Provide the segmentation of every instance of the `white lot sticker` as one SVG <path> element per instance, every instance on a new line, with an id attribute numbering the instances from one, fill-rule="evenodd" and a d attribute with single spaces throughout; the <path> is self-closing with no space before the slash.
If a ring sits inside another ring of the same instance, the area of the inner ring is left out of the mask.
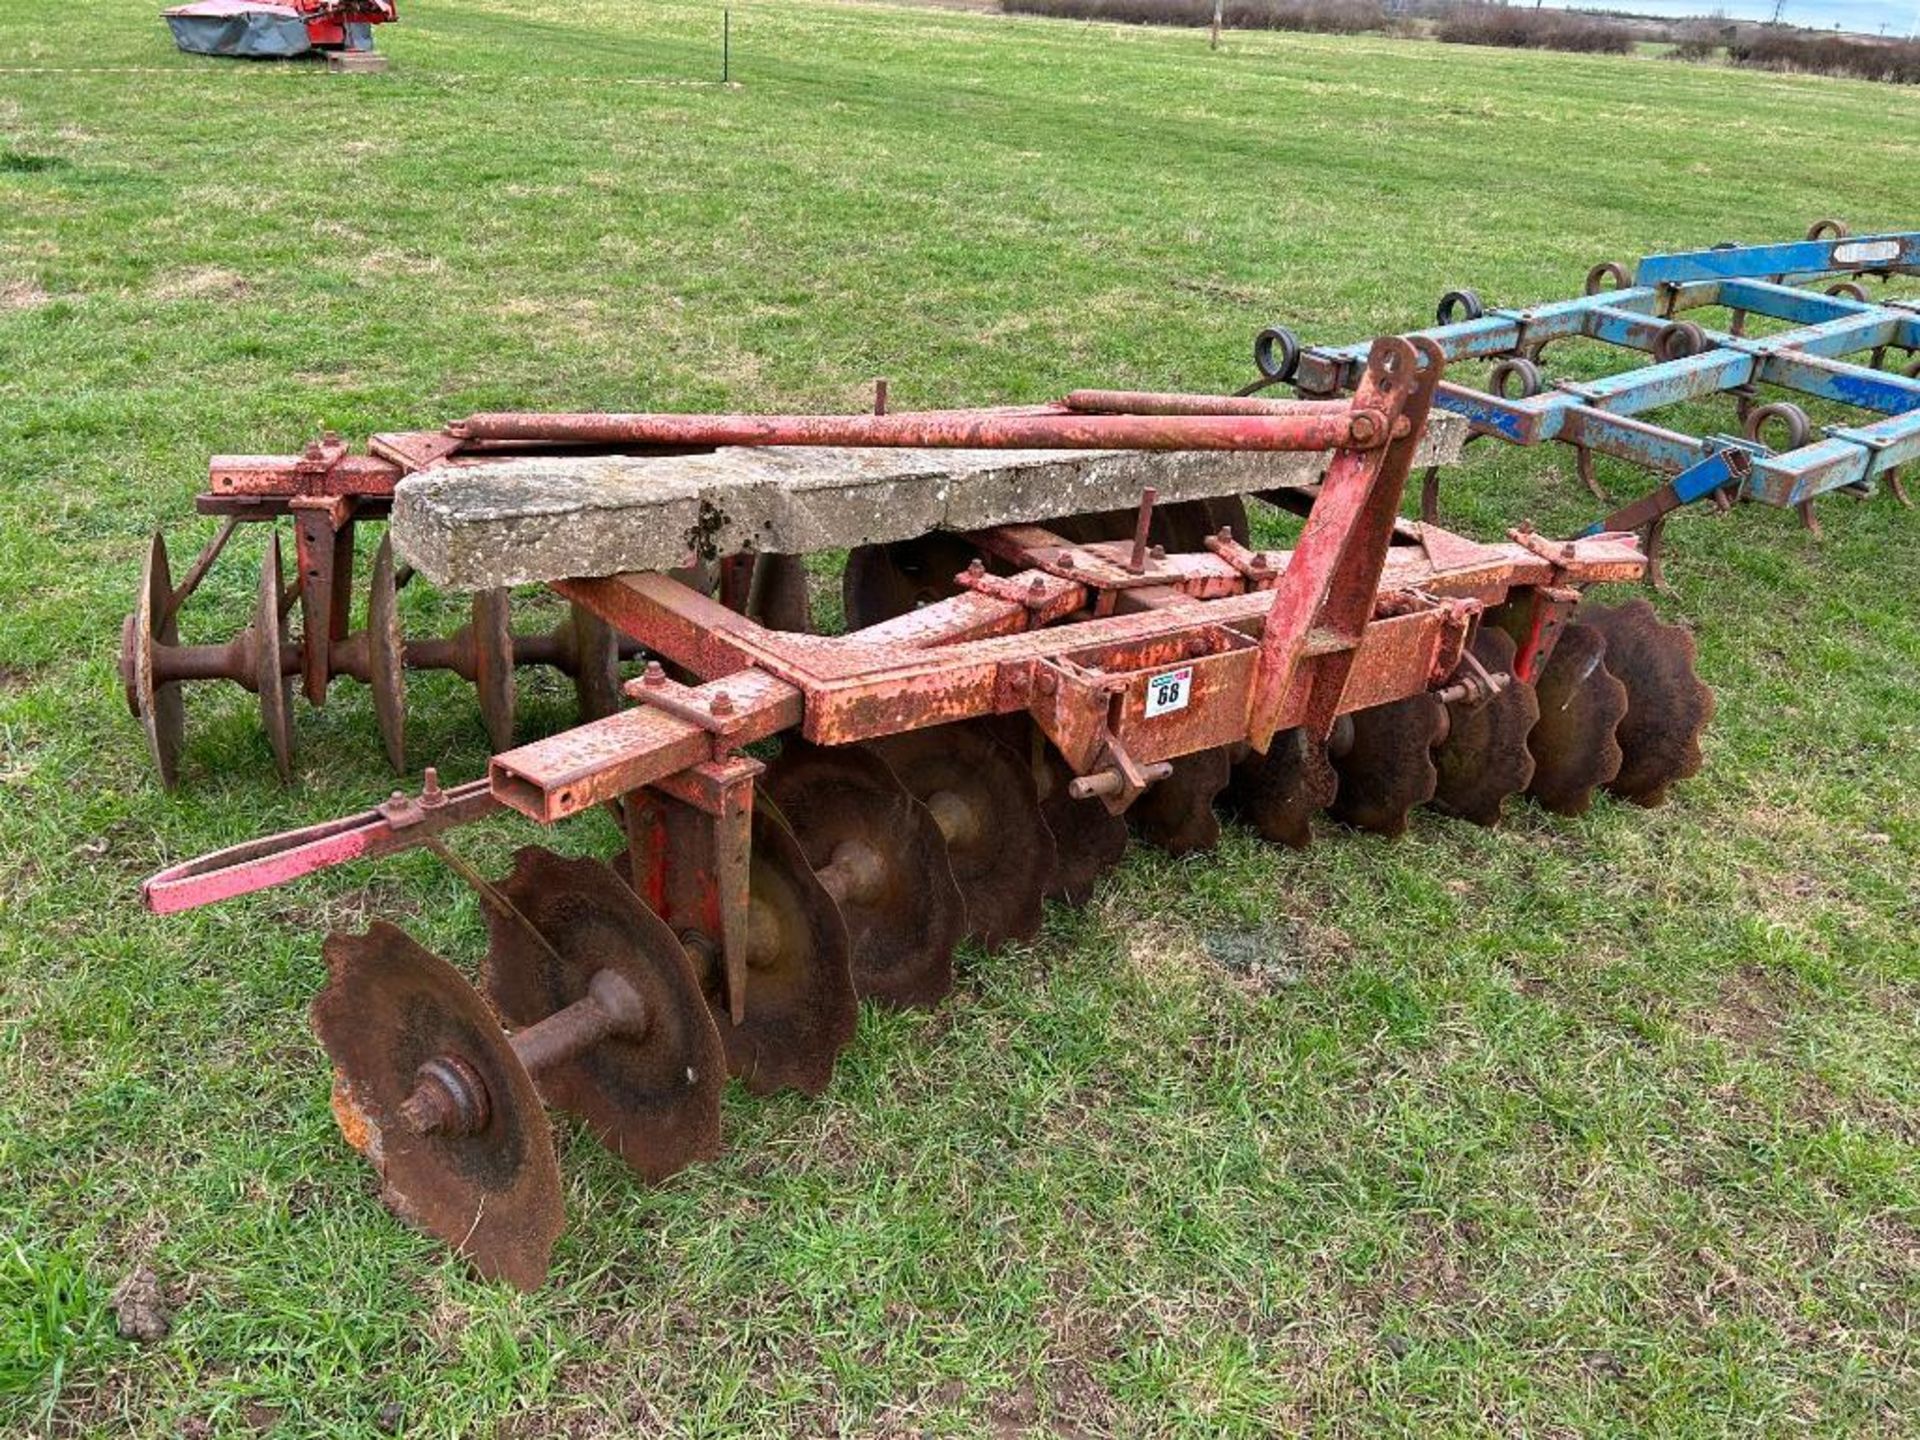
<path id="1" fill-rule="evenodd" d="M 1149 718 L 1183 709 L 1189 704 L 1193 672 L 1190 666 L 1149 677 L 1146 690 L 1145 716 Z"/>
<path id="2" fill-rule="evenodd" d="M 1897 240 L 1883 240 L 1881 241 L 1855 242 L 1836 246 L 1832 254 L 1835 263 L 1845 265 L 1866 264 L 1895 260 L 1899 255 L 1902 247 Z"/>

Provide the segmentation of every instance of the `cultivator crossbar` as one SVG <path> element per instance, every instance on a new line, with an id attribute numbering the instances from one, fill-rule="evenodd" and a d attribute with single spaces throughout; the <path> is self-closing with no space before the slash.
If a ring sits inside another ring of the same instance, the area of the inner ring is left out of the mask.
<path id="1" fill-rule="evenodd" d="M 1520 308 L 1487 310 L 1472 290 L 1451 291 L 1439 302 L 1438 326 L 1412 333 L 1436 345 L 1448 361 L 1494 360 L 1485 388 L 1443 383 L 1435 405 L 1468 419 L 1475 433 L 1523 446 L 1554 440 L 1573 447 L 1581 480 L 1610 511 L 1589 532 L 1640 532 L 1657 573 L 1661 529 L 1673 510 L 1697 502 L 1751 501 L 1794 508 L 1815 529 L 1814 501 L 1834 491 L 1866 498 L 1882 483 L 1905 505 L 1899 467 L 1920 456 L 1920 297 L 1871 302 L 1860 280 L 1920 274 L 1920 232 L 1851 237 L 1837 221 L 1821 221 L 1802 242 L 1648 256 L 1629 271 L 1612 261 L 1592 267 L 1581 298 Z M 1365 363 L 1368 345 L 1301 348 L 1289 331 L 1275 326 L 1257 337 L 1254 356 L 1265 383 L 1289 382 L 1305 396 L 1350 392 Z M 1549 379 L 1542 354 L 1554 342 L 1581 338 L 1651 355 L 1653 363 L 1598 380 Z M 1721 394 L 1736 399 L 1739 433 L 1692 436 L 1644 418 L 1667 406 Z M 1655 490 L 1618 507 L 1599 485 L 1592 460 L 1596 453 L 1627 461 L 1663 478 Z M 1816 428 L 1796 397 L 1813 397 L 1861 411 L 1859 419 Z M 1422 500 L 1423 518 L 1437 519 L 1439 471 L 1428 470 Z M 1708 329 L 1685 314 L 1716 307 L 1730 312 L 1727 330 Z"/>
<path id="2" fill-rule="evenodd" d="M 261 889 L 340 862 L 425 845 L 444 857 L 480 895 L 491 937 L 478 988 L 391 925 L 331 938 L 313 1024 L 336 1066 L 335 1113 L 398 1213 L 516 1285 L 539 1283 L 563 1218 L 547 1105 L 571 1111 L 642 1176 L 657 1181 L 717 1149 L 722 1067 L 754 1090 L 822 1090 L 855 1027 L 857 999 L 930 1006 L 951 989 L 954 947 L 968 936 L 987 949 L 1035 935 L 1045 895 L 1080 902 L 1135 831 L 1178 854 L 1215 843 L 1219 797 L 1275 842 L 1304 846 L 1315 811 L 1390 835 L 1423 803 L 1490 825 L 1523 790 L 1554 811 L 1580 812 L 1601 786 L 1650 805 L 1696 768 L 1712 696 L 1693 675 L 1691 639 L 1638 601 L 1617 610 L 1580 603 L 1581 586 L 1639 578 L 1645 559 L 1630 536 L 1478 543 L 1396 515 L 1443 363 L 1428 341 L 1385 340 L 1373 347 L 1348 399 L 1266 406 L 1207 396 L 1080 396 L 1056 408 L 906 417 L 480 417 L 433 442 L 464 446 L 756 444 L 1233 447 L 1307 456 L 1332 447 L 1293 548 L 1255 550 L 1239 525 L 1234 471 L 1163 456 L 1162 473 L 1217 525 L 1170 544 L 1187 525 L 1148 488 L 1132 513 L 1111 514 L 1094 480 L 1046 523 L 1018 519 L 858 548 L 845 583 L 854 629 L 832 637 L 772 628 L 747 614 L 750 585 L 704 586 L 649 566 L 541 574 L 585 616 L 653 657 L 625 690 L 633 706 L 494 756 L 485 780 L 394 799 L 365 813 L 178 865 L 147 882 L 149 905 L 170 912 Z M 500 458 L 402 481 L 391 537 L 404 554 L 464 573 L 645 550 L 710 456 Z M 773 549 L 875 541 L 864 494 L 910 533 L 916 495 L 934 492 L 950 520 L 1011 471 L 916 487 L 883 469 L 826 504 L 798 460 L 789 484 L 725 515 L 693 506 L 696 530 L 751 522 Z M 506 810 L 547 824 L 604 804 L 618 816 L 626 848 L 609 862 L 523 849 L 508 877 L 488 880 L 447 845 L 451 828 Z M 341 466 L 326 473 L 385 496 L 403 467 Z M 859 472 L 872 452 L 825 450 L 820 462 Z M 261 624 L 281 592 L 268 574 Z"/>

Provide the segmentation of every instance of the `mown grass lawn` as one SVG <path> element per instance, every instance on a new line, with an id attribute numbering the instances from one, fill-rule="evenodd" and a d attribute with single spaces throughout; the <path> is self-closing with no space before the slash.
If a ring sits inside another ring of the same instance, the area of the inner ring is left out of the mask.
<path id="1" fill-rule="evenodd" d="M 825 1099 L 729 1100 L 727 1157 L 651 1192 L 578 1133 L 564 1140 L 570 1224 L 549 1286 L 529 1298 L 484 1285 L 387 1215 L 328 1117 L 326 1065 L 305 1024 L 324 930 L 388 913 L 462 964 L 483 944 L 474 904 L 422 855 L 166 923 L 142 915 L 136 882 L 169 859 L 362 806 L 389 788 L 364 691 L 300 718 L 300 785 L 278 788 L 246 694 L 195 692 L 183 793 L 158 791 L 112 662 L 147 532 L 167 524 L 179 556 L 207 532 L 188 512 L 209 452 L 290 449 L 323 424 L 357 435 L 500 406 L 845 407 L 882 373 L 901 402 L 1016 402 L 1087 383 L 1217 388 L 1242 381 L 1251 329 L 1277 317 L 1340 340 L 1417 323 L 1452 284 L 1510 303 L 1571 293 L 1592 261 L 1729 239 L 1788 238 L 1823 213 L 1884 229 L 1919 223 L 1920 95 L 1850 83 L 1375 40 L 1203 36 L 818 2 L 734 7 L 734 89 L 716 86 L 718 11 L 694 5 L 416 0 L 381 38 L 395 69 L 368 79 L 178 57 L 145 0 L 0 14 L 0 1421 L 5 1433 L 555 1434 L 1762 1433 L 1920 1431 L 1920 519 L 1882 499 L 1828 504 L 1823 543 L 1772 511 L 1677 523 L 1668 614 L 1693 626 L 1720 705 L 1704 775 L 1656 813 L 1604 803 L 1576 822 L 1521 807 L 1497 833 L 1423 817 L 1398 845 L 1332 830 L 1301 856 L 1233 831 L 1212 857 L 1132 856 L 1083 912 L 1053 911 L 1039 943 L 975 963 L 938 1014 L 867 1016 Z M 1583 525 L 1591 506 L 1556 461 L 1477 451 L 1446 502 L 1463 529 Z M 414 755 L 464 779 L 485 753 L 462 687 L 419 683 Z M 144 1265 L 166 1290 L 173 1332 L 151 1345 L 115 1337 L 113 1287 Z M 188 638 L 225 637 L 246 613 L 252 555 L 209 584 Z M 502 823 L 470 844 L 495 866 L 528 833 Z M 567 714 L 550 684 L 525 703 L 530 730 Z M 568 849 L 610 849 L 595 821 L 556 837 Z"/>

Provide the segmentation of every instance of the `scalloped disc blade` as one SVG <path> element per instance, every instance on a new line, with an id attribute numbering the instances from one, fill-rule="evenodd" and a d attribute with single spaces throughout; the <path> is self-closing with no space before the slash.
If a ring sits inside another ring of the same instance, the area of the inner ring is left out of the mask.
<path id="1" fill-rule="evenodd" d="M 1528 740 L 1536 767 L 1527 792 L 1548 811 L 1573 817 L 1589 809 L 1595 789 L 1611 781 L 1618 772 L 1623 756 L 1615 734 L 1627 707 L 1626 688 L 1605 665 L 1606 639 L 1599 630 L 1576 621 L 1560 630 L 1550 660 L 1535 685 L 1540 716 Z"/>
<path id="2" fill-rule="evenodd" d="M 1232 771 L 1231 751 L 1226 747 L 1216 747 L 1173 759 L 1171 775 L 1149 786 L 1126 811 L 1126 817 L 1144 841 L 1176 857 L 1210 850 L 1218 846 L 1220 827 L 1213 802 L 1228 785 Z"/>
<path id="3" fill-rule="evenodd" d="M 158 648 L 177 643 L 177 622 L 171 611 L 172 585 L 168 555 L 163 535 L 154 533 L 144 564 L 134 612 L 123 627 L 123 678 L 130 707 L 140 721 L 151 757 L 165 789 L 176 788 L 184 739 L 184 703 L 179 682 L 158 680 Z"/>
<path id="4" fill-rule="evenodd" d="M 744 1020 L 736 1026 L 731 1019 L 724 958 L 716 953 L 695 964 L 695 972 L 725 1050 L 729 1069 L 754 1094 L 770 1094 L 786 1086 L 817 1096 L 829 1085 L 837 1055 L 852 1041 L 858 1022 L 858 999 L 851 974 L 847 930 L 837 906 L 812 871 L 799 844 L 769 799 L 757 796 L 752 818 Z M 633 856 L 625 849 L 611 863 L 611 869 L 625 884 L 632 885 Z M 704 937 L 717 946 L 717 935 Z"/>
<path id="5" fill-rule="evenodd" d="M 958 535 L 936 532 L 910 540 L 855 547 L 849 555 L 842 582 L 843 607 L 848 628 L 855 631 L 960 593 L 955 577 L 980 553 Z"/>
<path id="6" fill-rule="evenodd" d="M 1266 755 L 1252 752 L 1235 764 L 1227 795 L 1228 806 L 1267 840 L 1297 850 L 1308 848 L 1312 838 L 1311 821 L 1314 814 L 1333 803 L 1340 782 L 1323 742 L 1312 739 L 1303 728 L 1296 727 L 1276 735 Z"/>
<path id="7" fill-rule="evenodd" d="M 390 535 L 383 535 L 375 554 L 371 572 L 368 607 L 369 677 L 377 723 L 389 763 L 396 772 L 405 773 L 405 721 L 406 687 L 404 659 L 404 638 L 398 609 L 396 576 Z"/>
<path id="8" fill-rule="evenodd" d="M 1448 737 L 1433 753 L 1438 778 L 1432 804 L 1441 811 L 1483 826 L 1498 825 L 1508 798 L 1526 790 L 1536 766 L 1527 742 L 1540 713 L 1534 687 L 1512 677 L 1504 689 L 1477 705 L 1461 702 L 1448 706 Z M 1481 625 L 1471 648 L 1474 656 L 1488 673 L 1512 676 L 1516 647 L 1512 636 L 1497 627 Z"/>
<path id="9" fill-rule="evenodd" d="M 254 686 L 277 771 L 282 782 L 291 782 L 295 743 L 291 712 L 293 678 L 284 673 L 283 652 L 285 633 L 279 607 L 282 585 L 282 567 L 278 531 L 269 535 L 257 589 L 253 630 Z"/>
<path id="10" fill-rule="evenodd" d="M 1340 781 L 1330 812 L 1340 822 L 1391 838 L 1404 834 L 1413 808 L 1432 799 L 1439 779 L 1432 753 L 1445 717 L 1442 703 L 1430 694 L 1421 694 L 1351 713 L 1351 745 L 1333 761 Z"/>
<path id="11" fill-rule="evenodd" d="M 1715 710 L 1715 695 L 1695 673 L 1696 640 L 1686 628 L 1662 622 L 1647 599 L 1637 598 L 1617 608 L 1586 604 L 1578 611 L 1580 622 L 1598 630 L 1606 639 L 1605 666 L 1625 687 L 1628 706 L 1615 734 L 1623 757 L 1619 771 L 1605 786 L 1612 793 L 1649 808 L 1663 804 L 1672 784 L 1697 774 L 1703 764 L 1700 739 Z"/>
<path id="12" fill-rule="evenodd" d="M 1029 767 L 982 724 L 961 722 L 867 742 L 913 796 L 930 810 L 946 841 L 952 873 L 965 903 L 969 933 L 988 949 L 1037 934 L 1042 920 L 1042 900 L 1052 883 L 1057 858 L 1054 843 L 1041 812 L 1036 786 Z"/>

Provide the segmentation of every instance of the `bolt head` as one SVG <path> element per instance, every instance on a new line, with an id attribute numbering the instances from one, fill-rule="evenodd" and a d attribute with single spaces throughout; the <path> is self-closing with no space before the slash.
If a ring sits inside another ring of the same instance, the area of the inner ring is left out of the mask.
<path id="1" fill-rule="evenodd" d="M 658 661 L 649 661 L 645 666 L 642 677 L 642 683 L 650 688 L 663 686 L 666 682 L 665 671 Z"/>
<path id="2" fill-rule="evenodd" d="M 976 558 L 969 562 L 967 569 L 968 575 L 975 578 L 985 575 L 985 567 L 982 559 Z"/>
<path id="3" fill-rule="evenodd" d="M 734 713 L 734 704 L 730 696 L 725 692 L 720 692 L 713 697 L 710 704 L 710 713 L 716 716 L 726 716 Z"/>
<path id="4" fill-rule="evenodd" d="M 1058 557 L 1057 563 L 1059 568 L 1065 570 L 1073 570 L 1075 567 L 1075 561 L 1074 556 L 1070 553 L 1064 553 Z"/>

